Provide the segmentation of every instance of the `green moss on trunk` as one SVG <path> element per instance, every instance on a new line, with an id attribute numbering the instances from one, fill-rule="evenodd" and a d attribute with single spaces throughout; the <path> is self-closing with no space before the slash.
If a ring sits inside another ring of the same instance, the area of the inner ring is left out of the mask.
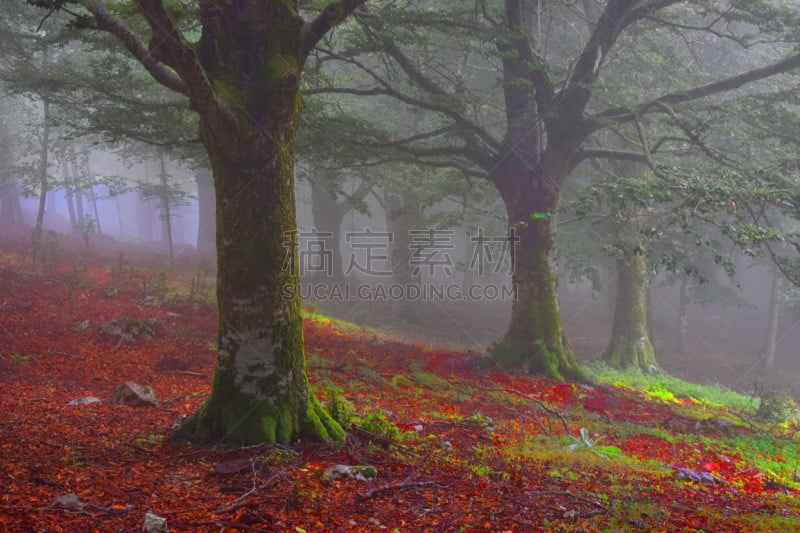
<path id="1" fill-rule="evenodd" d="M 200 7 L 204 33 L 197 47 L 199 59 L 213 83 L 214 97 L 224 102 L 225 118 L 201 116 L 201 135 L 213 169 L 216 204 L 217 293 L 218 309 L 218 356 L 211 393 L 199 410 L 183 421 L 175 435 L 201 443 L 229 442 L 239 444 L 286 442 L 300 439 L 344 441 L 344 430 L 326 414 L 312 392 L 306 375 L 296 242 L 296 220 L 294 190 L 293 145 L 303 103 L 297 88 L 304 58 L 297 44 L 303 27 L 292 2 L 209 3 Z"/>
<path id="2" fill-rule="evenodd" d="M 646 270 L 646 255 L 643 246 L 636 246 L 629 259 L 617 261 L 617 293 L 611 339 L 602 357 L 611 367 L 618 368 L 635 367 L 645 371 L 650 371 L 654 368 L 658 368 L 654 350 L 649 337 L 647 325 L 647 296 L 648 286 Z"/>
<path id="3" fill-rule="evenodd" d="M 515 227 L 515 233 L 521 240 L 515 245 L 513 280 L 515 291 L 515 299 L 512 305 L 512 316 L 508 331 L 502 341 L 493 349 L 492 354 L 498 364 L 509 369 L 515 368 L 557 379 L 584 382 L 589 380 L 581 369 L 563 332 L 557 298 L 557 280 L 552 218 L 539 218 Z"/>

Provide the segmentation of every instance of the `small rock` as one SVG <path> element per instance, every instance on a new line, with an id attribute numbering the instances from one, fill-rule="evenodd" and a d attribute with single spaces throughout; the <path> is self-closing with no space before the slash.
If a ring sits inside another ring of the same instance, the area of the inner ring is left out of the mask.
<path id="1" fill-rule="evenodd" d="M 130 381 L 126 381 L 116 387 L 110 400 L 114 403 L 119 403 L 134 406 L 156 406 L 157 403 L 154 392 L 150 387 L 145 387 Z"/>
<path id="2" fill-rule="evenodd" d="M 58 497 L 54 499 L 53 505 L 65 509 L 74 511 L 83 510 L 84 504 L 79 501 L 77 495 L 72 493 L 66 495 Z"/>
<path id="3" fill-rule="evenodd" d="M 367 465 L 335 465 L 326 469 L 323 473 L 323 480 L 355 479 L 362 481 L 367 481 L 373 479 L 377 476 L 377 470 L 375 467 Z"/>
<path id="4" fill-rule="evenodd" d="M 168 533 L 167 523 L 166 519 L 153 514 L 148 512 L 145 516 L 143 525 L 142 530 L 145 533 Z"/>
<path id="5" fill-rule="evenodd" d="M 92 396 L 87 396 L 85 397 L 77 398 L 70 401 L 67 405 L 70 406 L 81 405 L 85 405 L 102 402 L 102 400 L 96 397 Z"/>

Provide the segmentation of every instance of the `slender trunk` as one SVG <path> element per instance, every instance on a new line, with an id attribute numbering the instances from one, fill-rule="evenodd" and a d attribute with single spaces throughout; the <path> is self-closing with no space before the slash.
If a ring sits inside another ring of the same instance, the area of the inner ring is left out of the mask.
<path id="1" fill-rule="evenodd" d="M 385 214 L 387 230 L 393 237 L 389 247 L 393 276 L 393 282 L 404 287 L 409 287 L 420 284 L 420 276 L 413 271 L 410 260 L 412 254 L 410 230 L 419 229 L 418 225 L 423 216 L 423 209 L 419 203 L 405 201 L 402 195 L 387 189 L 384 195 Z M 392 301 L 392 314 L 394 320 L 401 320 L 412 323 L 418 323 L 421 318 L 416 302 L 406 299 Z"/>
<path id="2" fill-rule="evenodd" d="M 462 280 L 462 294 L 469 294 L 470 287 L 472 287 L 475 283 L 475 279 L 473 269 L 471 263 L 475 249 L 475 244 L 472 240 L 472 233 L 468 230 L 465 234 L 464 247 L 464 270 Z"/>
<path id="3" fill-rule="evenodd" d="M 771 288 L 770 304 L 764 355 L 764 366 L 771 369 L 775 366 L 778 335 L 778 329 L 780 318 L 782 275 L 778 269 L 774 267 Z"/>
<path id="4" fill-rule="evenodd" d="M 62 177 L 65 185 L 64 190 L 70 224 L 71 233 L 76 233 L 78 226 L 78 220 L 76 215 L 73 191 L 73 184 L 70 175 L 68 162 L 65 160 L 62 165 Z"/>
<path id="5" fill-rule="evenodd" d="M 648 331 L 647 322 L 648 283 L 646 270 L 647 262 L 646 253 L 641 246 L 636 246 L 626 260 L 617 260 L 617 294 L 611 338 L 602 358 L 611 366 L 617 368 L 636 367 L 644 371 L 651 371 L 658 368 Z"/>
<path id="6" fill-rule="evenodd" d="M 146 242 L 152 242 L 153 238 L 153 219 L 154 215 L 152 207 L 152 201 L 140 192 L 137 204 L 136 205 L 137 223 L 139 238 Z"/>
<path id="7" fill-rule="evenodd" d="M 499 174 L 494 182 L 502 196 L 509 218 L 509 245 L 512 253 L 514 298 L 509 328 L 503 339 L 493 350 L 493 357 L 502 367 L 519 368 L 560 380 L 587 381 L 586 376 L 580 368 L 563 330 L 557 298 L 558 288 L 557 261 L 555 246 L 555 215 L 559 202 L 559 192 L 556 182 L 544 175 L 540 170 L 517 166 Z"/>
<path id="8" fill-rule="evenodd" d="M 98 208 L 97 203 L 97 199 L 93 186 L 88 189 L 89 193 L 89 197 L 92 207 L 94 215 L 95 221 L 95 228 L 99 236 L 103 234 L 100 221 Z"/>
<path id="9" fill-rule="evenodd" d="M 216 217 L 215 212 L 214 186 L 212 173 L 210 169 L 202 168 L 195 169 L 195 179 L 197 184 L 198 194 L 198 220 L 197 249 L 199 254 L 203 256 L 209 256 L 215 254 L 214 230 Z"/>
<path id="10" fill-rule="evenodd" d="M 48 172 L 49 162 L 48 158 L 49 152 L 50 133 L 49 126 L 49 101 L 47 97 L 43 97 L 43 126 L 40 149 L 39 174 L 39 188 L 40 192 L 34 233 L 33 246 L 33 262 L 35 266 L 39 258 L 42 243 L 43 227 L 47 194 L 49 188 L 48 177 Z"/>
<path id="11" fill-rule="evenodd" d="M 0 188 L 0 222 L 5 227 L 11 226 L 24 225 L 18 189 L 16 182 L 12 182 L 5 185 Z"/>
<path id="12" fill-rule="evenodd" d="M 324 185 L 311 180 L 312 215 L 315 228 L 321 235 L 320 239 L 324 244 L 324 252 L 331 253 L 327 258 L 330 264 L 322 264 L 319 270 L 308 272 L 313 275 L 327 275 L 330 282 L 336 283 L 344 281 L 341 248 L 341 226 L 347 212 L 330 193 Z M 309 265 L 305 265 L 307 269 Z"/>
<path id="13" fill-rule="evenodd" d="M 114 198 L 116 210 L 118 227 L 118 234 L 122 237 L 125 233 L 125 228 L 123 222 L 122 212 L 120 202 L 120 198 L 118 193 Z"/>
<path id="14" fill-rule="evenodd" d="M 159 176 L 161 188 L 161 195 L 162 223 L 164 241 L 168 245 L 169 259 L 171 263 L 174 259 L 174 247 L 173 240 L 171 202 L 168 179 L 166 172 L 164 152 L 160 152 L 160 164 L 161 172 Z"/>
<path id="15" fill-rule="evenodd" d="M 21 209 L 17 185 L 13 178 L 12 163 L 13 158 L 9 144 L 10 131 L 6 123 L 0 120 L 0 224 L 7 227 L 19 225 L 23 224 Z M 0 114 L 3 114 L 2 103 L 0 99 Z"/>
<path id="16" fill-rule="evenodd" d="M 75 203 L 76 217 L 78 221 L 78 227 L 82 229 L 86 222 L 86 213 L 84 207 L 83 195 L 82 190 L 78 189 L 75 193 Z"/>
<path id="17" fill-rule="evenodd" d="M 74 193 L 74 197 L 76 224 L 72 226 L 77 233 L 82 232 L 86 223 L 85 217 L 86 215 L 84 207 L 82 189 L 82 183 L 80 167 L 78 155 L 73 148 L 70 148 L 72 176 L 72 185 L 71 189 Z"/>
<path id="18" fill-rule="evenodd" d="M 678 313 L 676 329 L 677 329 L 677 344 L 676 349 L 678 353 L 683 354 L 687 353 L 688 343 L 688 316 L 689 298 L 688 289 L 690 278 L 688 275 L 683 275 L 680 281 L 679 292 Z"/>

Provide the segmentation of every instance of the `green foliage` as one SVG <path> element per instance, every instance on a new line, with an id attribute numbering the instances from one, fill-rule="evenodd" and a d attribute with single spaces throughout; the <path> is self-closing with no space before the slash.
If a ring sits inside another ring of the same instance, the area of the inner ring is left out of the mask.
<path id="1" fill-rule="evenodd" d="M 596 435 L 590 438 L 589 430 L 586 427 L 580 428 L 579 437 L 569 436 L 574 442 L 565 448 L 569 451 L 588 450 L 602 458 L 616 457 L 622 455 L 622 451 L 619 447 L 611 445 L 609 446 L 595 446 L 603 437 Z"/>
<path id="2" fill-rule="evenodd" d="M 768 478 L 796 489 L 800 488 L 800 450 L 795 440 L 780 439 L 764 434 L 748 436 L 743 436 L 725 441 L 741 455 L 743 460 L 765 474 Z"/>
<path id="3" fill-rule="evenodd" d="M 343 396 L 343 389 L 336 387 L 332 387 L 328 389 L 327 395 L 329 399 L 326 408 L 330 416 L 344 428 L 349 428 L 355 417 L 354 406 L 348 399 Z"/>
<path id="4" fill-rule="evenodd" d="M 723 406 L 734 412 L 742 412 L 748 410 L 753 404 L 753 397 L 733 391 L 721 385 L 705 385 L 692 383 L 664 374 L 655 375 L 636 369 L 616 370 L 599 361 L 592 361 L 585 366 L 592 377 L 599 382 L 646 392 L 665 401 L 680 401 L 684 398 L 694 399 L 701 405 L 718 406 Z"/>
<path id="5" fill-rule="evenodd" d="M 383 410 L 377 409 L 364 414 L 354 417 L 354 423 L 359 426 L 368 431 L 377 437 L 391 442 L 400 441 L 406 436 L 398 427 L 387 418 L 386 414 Z"/>
<path id="6" fill-rule="evenodd" d="M 189 293 L 189 300 L 201 303 L 209 303 L 211 297 L 211 290 L 214 285 L 214 280 L 212 276 L 212 268 L 211 263 L 207 260 L 201 260 L 198 264 L 190 280 Z"/>
<path id="7" fill-rule="evenodd" d="M 494 421 L 488 416 L 484 415 L 481 413 L 474 413 L 464 419 L 463 422 L 469 424 L 475 425 L 482 428 L 486 429 L 490 432 L 494 432 Z"/>
<path id="8" fill-rule="evenodd" d="M 775 424 L 785 422 L 790 414 L 794 403 L 791 399 L 788 394 L 782 393 L 774 388 L 767 387 L 756 391 L 759 402 L 754 417 L 756 421 L 766 424 Z"/>

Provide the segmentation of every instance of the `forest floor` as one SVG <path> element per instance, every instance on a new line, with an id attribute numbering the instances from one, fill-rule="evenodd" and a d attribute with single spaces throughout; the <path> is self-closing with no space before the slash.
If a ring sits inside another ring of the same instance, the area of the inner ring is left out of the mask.
<path id="1" fill-rule="evenodd" d="M 165 277 L 158 269 L 96 256 L 80 263 L 52 262 L 33 273 L 23 246 L 2 245 L 0 257 L 0 532 L 138 532 L 148 511 L 167 520 L 170 531 L 388 532 L 681 531 L 800 531 L 798 426 L 795 420 L 766 426 L 753 422 L 754 405 L 733 410 L 714 398 L 676 393 L 673 380 L 653 375 L 641 390 L 626 386 L 625 376 L 597 370 L 607 383 L 590 387 L 478 368 L 471 363 L 476 353 L 453 351 L 310 315 L 305 322 L 309 376 L 321 401 L 336 404 L 340 418 L 351 423 L 346 446 L 294 443 L 290 446 L 198 447 L 165 441 L 175 421 L 197 409 L 209 391 L 215 358 L 216 313 L 203 299 L 209 288 L 207 275 L 200 268 Z M 108 402 L 112 389 L 127 379 L 151 388 L 159 399 L 156 407 L 131 407 Z M 328 479 L 324 472 L 332 465 L 370 465 L 378 472 L 374 479 Z M 102 326 L 124 317 L 148 325 L 149 335 L 123 337 L 102 331 Z M 72 400 L 91 395 L 103 401 L 85 405 L 69 405 Z"/>

